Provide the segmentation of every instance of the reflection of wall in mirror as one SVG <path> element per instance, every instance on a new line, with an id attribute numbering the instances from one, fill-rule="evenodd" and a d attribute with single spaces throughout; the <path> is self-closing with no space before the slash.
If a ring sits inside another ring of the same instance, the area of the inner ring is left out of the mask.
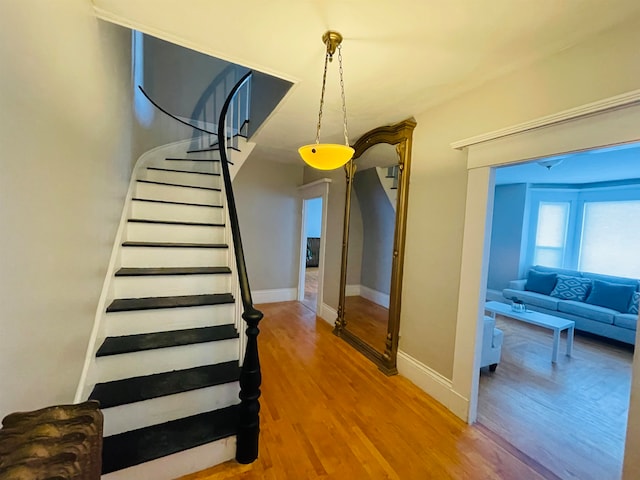
<path id="1" fill-rule="evenodd" d="M 363 245 L 363 234 L 362 215 L 360 209 L 360 204 L 356 195 L 352 190 L 351 198 L 347 260 L 347 274 L 345 295 L 349 296 L 360 295 L 362 251 Z"/>
<path id="2" fill-rule="evenodd" d="M 376 168 L 370 168 L 356 173 L 353 184 L 352 206 L 357 204 L 358 208 L 352 208 L 352 217 L 361 217 L 361 239 L 360 260 L 361 268 L 358 293 L 354 284 L 348 281 L 347 294 L 357 294 L 388 307 L 390 287 L 395 220 L 395 212 L 378 176 Z M 354 239 L 353 257 L 349 255 L 349 261 L 357 254 L 356 239 Z M 349 249 L 351 254 L 352 241 L 350 229 Z"/>

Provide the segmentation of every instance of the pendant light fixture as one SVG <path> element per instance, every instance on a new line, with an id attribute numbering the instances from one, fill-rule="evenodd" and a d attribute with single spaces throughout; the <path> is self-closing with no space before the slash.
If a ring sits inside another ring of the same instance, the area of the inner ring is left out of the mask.
<path id="1" fill-rule="evenodd" d="M 323 79 L 317 127 L 316 140 L 314 144 L 306 145 L 299 148 L 298 151 L 302 159 L 309 165 L 314 168 L 322 170 L 330 170 L 338 168 L 347 163 L 352 157 L 354 153 L 354 149 L 349 146 L 347 126 L 346 106 L 344 88 L 342 60 L 341 49 L 342 35 L 334 31 L 327 31 L 322 38 L 326 48 Z M 336 48 L 338 51 L 339 71 L 342 101 L 344 133 L 345 145 L 337 144 L 320 144 L 320 133 L 323 109 L 328 63 L 332 61 Z"/>

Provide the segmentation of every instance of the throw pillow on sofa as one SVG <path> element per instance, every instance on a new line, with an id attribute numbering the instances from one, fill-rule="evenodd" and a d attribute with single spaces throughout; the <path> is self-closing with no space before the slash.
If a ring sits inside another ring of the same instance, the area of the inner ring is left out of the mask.
<path id="1" fill-rule="evenodd" d="M 628 311 L 628 313 L 634 314 L 638 314 L 639 313 L 640 293 L 640 292 L 635 292 L 632 297 L 632 298 Z"/>
<path id="2" fill-rule="evenodd" d="M 586 303 L 612 309 L 621 312 L 626 312 L 630 301 L 636 287 L 632 285 L 628 285 L 616 284 L 594 279 L 591 291 L 585 301 Z"/>
<path id="3" fill-rule="evenodd" d="M 544 295 L 549 295 L 553 290 L 556 285 L 556 281 L 558 278 L 558 274 L 551 272 L 539 272 L 533 269 L 532 268 L 527 276 L 527 282 L 523 288 L 531 292 L 541 293 Z"/>
<path id="4" fill-rule="evenodd" d="M 591 280 L 586 278 L 558 274 L 557 278 L 557 282 L 553 290 L 550 294 L 550 296 L 565 300 L 572 300 L 580 302 L 583 302 L 589 292 L 591 285 Z"/>
<path id="5" fill-rule="evenodd" d="M 527 281 L 525 285 L 525 290 L 547 295 L 549 295 L 553 290 L 556 284 L 557 274 L 552 272 L 539 272 L 531 268 L 528 273 Z"/>

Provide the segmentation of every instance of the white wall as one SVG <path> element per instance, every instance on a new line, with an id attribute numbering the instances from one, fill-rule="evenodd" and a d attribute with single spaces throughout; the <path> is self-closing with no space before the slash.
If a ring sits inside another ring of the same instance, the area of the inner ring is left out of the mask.
<path id="1" fill-rule="evenodd" d="M 132 166 L 130 94 L 130 35 L 127 30 L 95 20 L 90 2 L 83 0 L 56 2 L 41 0 L 3 1 L 0 20 L 0 316 L 0 417 L 17 410 L 27 410 L 72 401 L 77 384 Z"/>

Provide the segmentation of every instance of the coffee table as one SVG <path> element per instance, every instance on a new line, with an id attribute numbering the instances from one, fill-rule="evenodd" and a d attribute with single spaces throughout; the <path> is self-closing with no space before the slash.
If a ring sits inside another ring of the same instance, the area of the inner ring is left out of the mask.
<path id="1" fill-rule="evenodd" d="M 559 355 L 560 339 L 560 334 L 563 330 L 567 330 L 567 336 L 566 355 L 571 357 L 573 346 L 573 342 L 575 326 L 575 322 L 570 320 L 565 319 L 542 313 L 529 310 L 522 312 L 517 312 L 512 310 L 511 305 L 495 301 L 490 301 L 485 304 L 485 310 L 489 312 L 494 319 L 496 314 L 549 329 L 553 331 L 553 339 L 552 362 L 556 363 Z"/>

